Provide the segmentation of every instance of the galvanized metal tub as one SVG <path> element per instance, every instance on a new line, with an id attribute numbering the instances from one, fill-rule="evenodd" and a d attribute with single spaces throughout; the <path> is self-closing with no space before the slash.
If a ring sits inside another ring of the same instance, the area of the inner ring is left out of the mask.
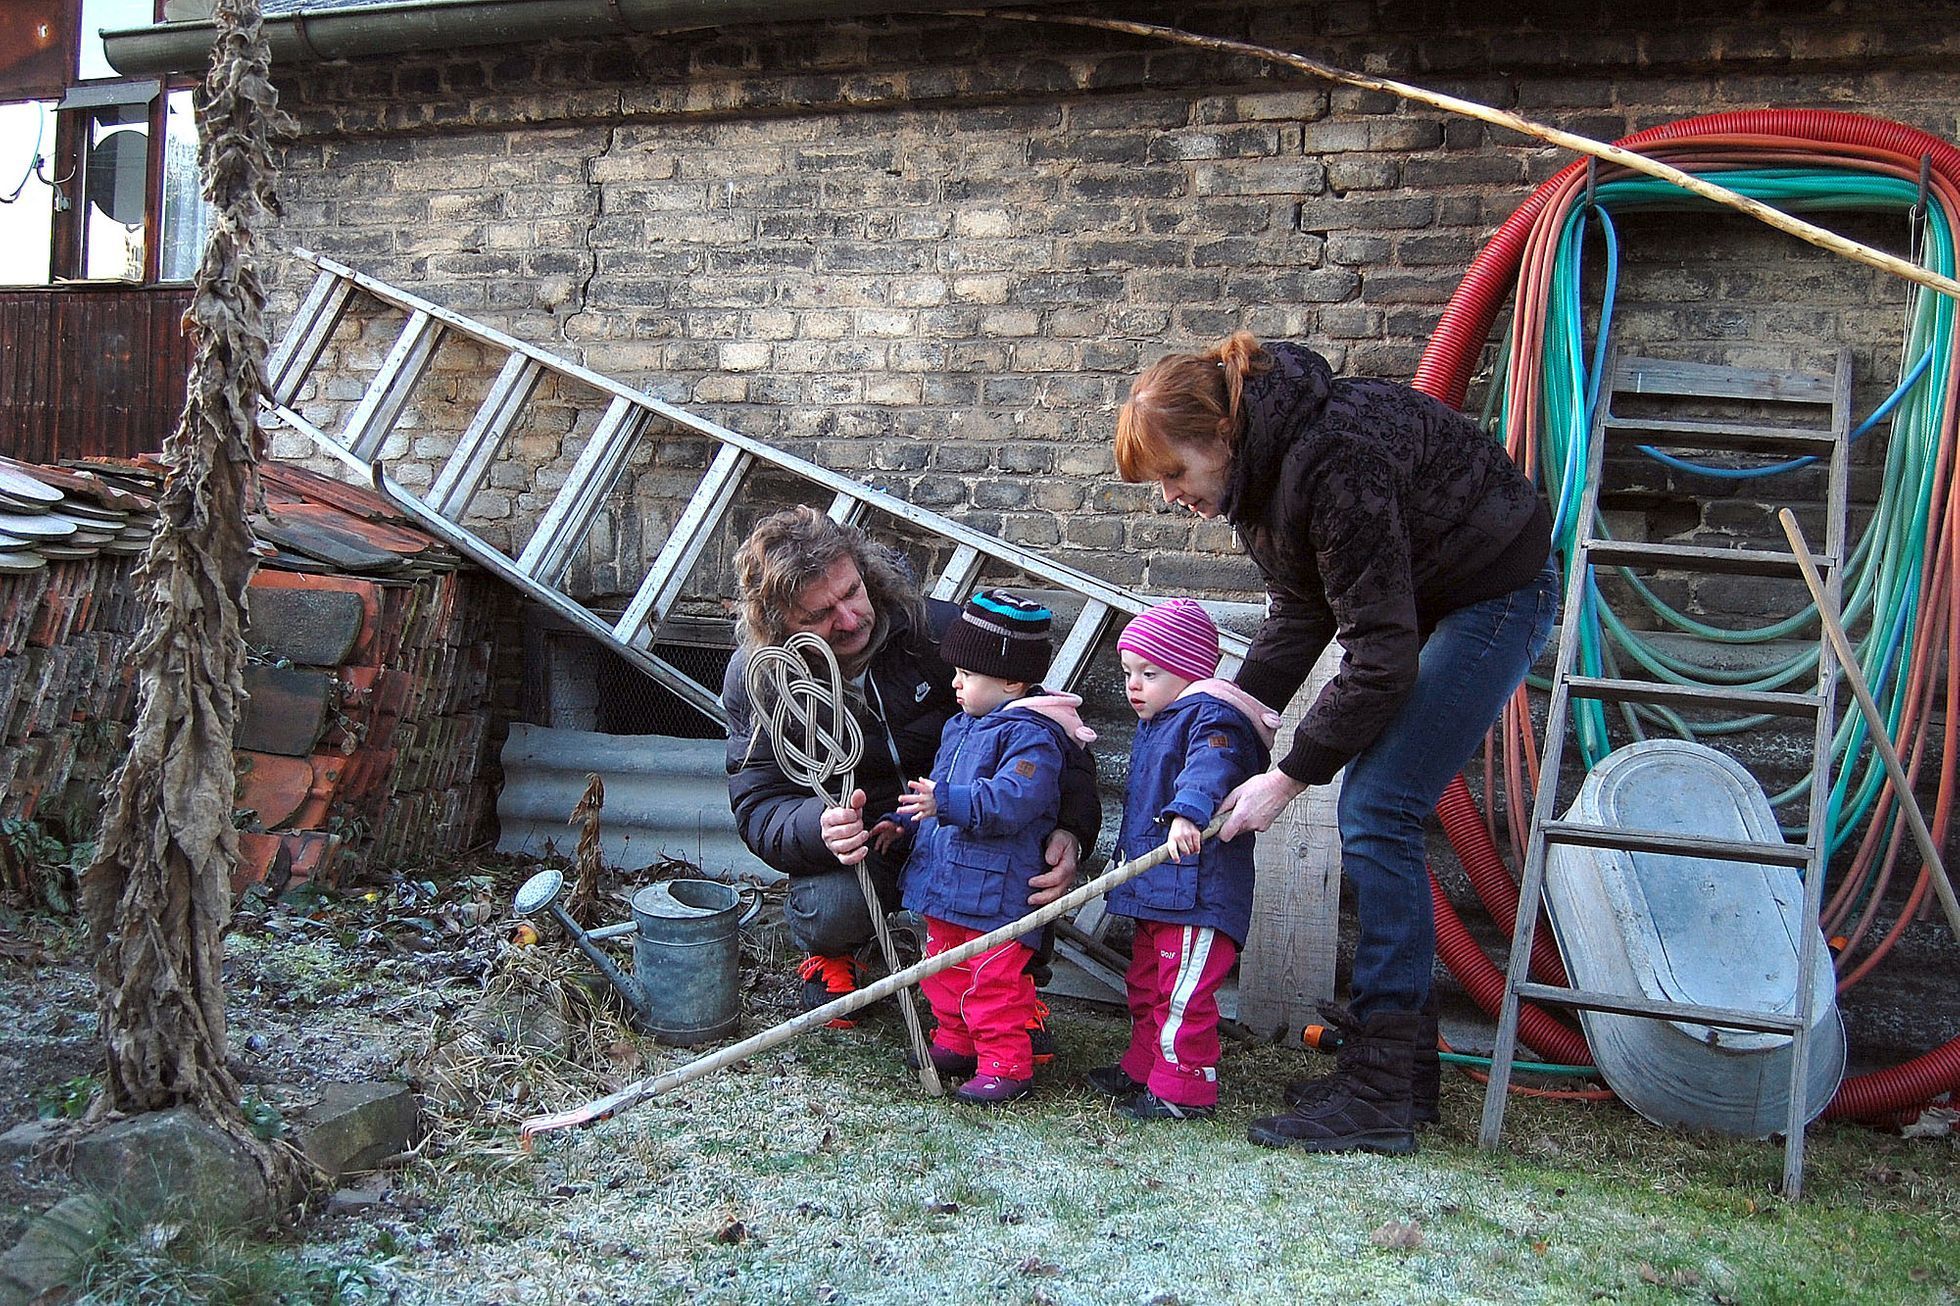
<path id="1" fill-rule="evenodd" d="M 1795 1014 L 1800 946 L 1813 950 L 1812 1008 L 1804 1118 L 1814 1118 L 1828 1104 L 1845 1070 L 1845 1041 L 1828 950 L 1815 921 L 1804 921 L 1802 879 L 1793 869 L 1647 853 L 1554 846 L 1547 859 L 1546 894 L 1551 920 L 1575 987 L 1664 1001 Z M 1712 1028 L 1699 1024 L 1586 1011 L 1580 1017 L 1596 1062 L 1609 1085 L 1639 1114 L 1662 1125 L 1708 1128 L 1746 1137 L 1764 1137 L 1787 1126 L 1792 1039 L 1788 1034 Z M 1680 740 L 1648 740 L 1617 750 L 1592 768 L 1566 819 L 1618 827 L 1762 842 L 1782 838 L 1761 787 L 1738 762 L 1710 748 Z"/>

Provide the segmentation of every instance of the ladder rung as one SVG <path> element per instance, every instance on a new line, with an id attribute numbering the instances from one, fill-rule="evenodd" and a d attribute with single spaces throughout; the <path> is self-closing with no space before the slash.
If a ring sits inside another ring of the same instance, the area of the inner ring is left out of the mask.
<path id="1" fill-rule="evenodd" d="M 516 563 L 521 572 L 546 584 L 554 584 L 585 537 L 593 519 L 620 476 L 650 413 L 625 397 L 614 398 Z"/>
<path id="2" fill-rule="evenodd" d="M 846 491 L 839 490 L 835 495 L 826 515 L 841 525 L 855 525 L 862 517 L 864 510 L 864 503 L 861 498 Z"/>
<path id="3" fill-rule="evenodd" d="M 1633 852 L 1650 852 L 1763 865 L 1778 865 L 1802 869 L 1809 865 L 1812 851 L 1803 844 L 1722 839 L 1682 833 L 1594 825 L 1569 821 L 1545 821 L 1538 826 L 1547 843 Z"/>
<path id="4" fill-rule="evenodd" d="M 266 369 L 268 396 L 276 406 L 290 405 L 330 339 L 351 299 L 353 284 L 323 270 L 309 289 L 286 332 L 268 359 Z"/>
<path id="5" fill-rule="evenodd" d="M 723 445 L 668 536 L 664 546 L 614 629 L 620 640 L 642 647 L 650 645 L 659 622 L 664 618 L 734 498 L 753 459 L 752 455 L 731 445 Z"/>
<path id="6" fill-rule="evenodd" d="M 931 587 L 930 596 L 943 601 L 956 602 L 965 594 L 979 572 L 982 556 L 973 545 L 962 543 L 956 547 L 944 570 Z"/>
<path id="7" fill-rule="evenodd" d="M 543 376 L 543 366 L 526 354 L 510 355 L 423 501 L 435 512 L 453 521 L 461 519 L 511 428 Z"/>
<path id="8" fill-rule="evenodd" d="M 1573 697 L 1612 702 L 1652 703 L 1677 708 L 1722 710 L 1792 716 L 1814 715 L 1823 705 L 1817 695 L 1761 691 L 1747 691 L 1680 685 L 1658 682 L 1573 676 L 1566 679 L 1568 693 Z"/>
<path id="9" fill-rule="evenodd" d="M 1519 983 L 1514 990 L 1520 999 L 1544 1002 L 1586 1010 L 1707 1025 L 1713 1027 L 1790 1034 L 1802 1029 L 1803 1023 L 1796 1015 L 1668 1002 L 1534 983 Z"/>
<path id="10" fill-rule="evenodd" d="M 1642 444 L 1757 453 L 1776 451 L 1827 457 L 1838 441 L 1831 431 L 1736 422 L 1648 419 L 1608 416 L 1601 423 L 1603 430 L 1623 434 Z"/>
<path id="11" fill-rule="evenodd" d="M 1668 569 L 1710 574 L 1732 574 L 1801 579 L 1797 556 L 1790 552 L 1592 539 L 1583 542 L 1586 558 L 1592 565 Z M 1813 557 L 1812 562 L 1821 570 L 1835 564 L 1833 559 Z"/>
<path id="12" fill-rule="evenodd" d="M 1108 606 L 1095 600 L 1088 600 L 1052 660 L 1044 686 L 1053 691 L 1063 691 L 1071 687 L 1079 675 L 1083 664 L 1093 651 L 1111 612 Z"/>
<path id="13" fill-rule="evenodd" d="M 342 439 L 348 451 L 370 461 L 378 457 L 387 436 L 430 361 L 442 333 L 442 324 L 427 313 L 412 313 L 348 421 Z"/>

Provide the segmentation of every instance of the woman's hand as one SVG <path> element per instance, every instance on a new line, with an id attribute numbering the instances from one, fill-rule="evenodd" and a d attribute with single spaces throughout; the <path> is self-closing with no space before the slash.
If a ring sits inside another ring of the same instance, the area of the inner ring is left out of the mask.
<path id="1" fill-rule="evenodd" d="M 825 808 L 820 821 L 821 836 L 824 844 L 843 865 L 852 866 L 864 860 L 870 853 L 869 843 L 871 836 L 863 826 L 863 809 L 866 799 L 864 791 L 860 789 L 853 792 L 846 806 Z"/>
<path id="2" fill-rule="evenodd" d="M 1218 837 L 1228 842 L 1241 833 L 1267 831 L 1290 802 L 1309 787 L 1276 768 L 1246 780 L 1229 793 L 1221 804 L 1220 810 L 1229 814 Z"/>

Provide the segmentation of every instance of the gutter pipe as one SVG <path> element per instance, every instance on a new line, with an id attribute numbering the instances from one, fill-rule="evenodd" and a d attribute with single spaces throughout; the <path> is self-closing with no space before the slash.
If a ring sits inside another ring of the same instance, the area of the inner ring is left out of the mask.
<path id="1" fill-rule="evenodd" d="M 472 46 L 501 45 L 568 38 L 678 32 L 747 24 L 776 24 L 900 13 L 929 14 L 960 9 L 958 4 L 907 3 L 903 0 L 398 0 L 394 3 L 347 6 L 304 6 L 263 16 L 263 27 L 275 66 Z M 120 74 L 132 77 L 178 73 L 203 74 L 218 30 L 208 18 L 102 31 L 106 59 Z M 1042 7 L 1058 0 L 1022 0 L 1025 7 Z"/>

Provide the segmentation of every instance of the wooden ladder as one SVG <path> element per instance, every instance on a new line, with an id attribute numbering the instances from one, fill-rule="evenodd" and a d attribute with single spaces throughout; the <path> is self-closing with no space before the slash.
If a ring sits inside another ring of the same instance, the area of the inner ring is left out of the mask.
<path id="1" fill-rule="evenodd" d="M 1577 674 L 1580 617 L 1597 569 L 1608 567 L 1779 578 L 1800 577 L 1796 556 L 1786 552 L 1616 541 L 1603 534 L 1598 501 L 1607 444 L 1811 457 L 1826 462 L 1826 543 L 1820 566 L 1833 607 L 1839 603 L 1846 544 L 1850 362 L 1846 351 L 1831 375 L 1773 373 L 1640 358 L 1615 358 L 1593 418 L 1575 554 L 1566 583 L 1564 616 L 1498 1030 L 1481 1122 L 1480 1143 L 1494 1149 L 1501 1133 L 1523 1001 L 1722 1028 L 1787 1034 L 1792 1040 L 1782 1191 L 1794 1200 L 1801 1192 L 1816 949 L 1800 945 L 1795 1013 L 1705 1006 L 1533 982 L 1529 976 L 1531 952 L 1544 892 L 1548 847 L 1559 845 L 1794 868 L 1803 874 L 1804 923 L 1816 928 L 1830 849 L 1827 816 L 1837 663 L 1820 627 L 1816 687 L 1809 693 L 1743 691 Z M 1802 843 L 1738 841 L 1559 819 L 1559 776 L 1570 704 L 1574 699 L 1809 718 L 1814 725 L 1806 836 Z M 1622 415 L 1614 404 L 1632 396 L 1656 397 L 1638 406 L 1658 409 L 1673 401 L 1710 401 L 1748 414 L 1736 417 Z M 1766 422 L 1747 411 L 1770 403 L 1797 412 L 1798 422 Z"/>

